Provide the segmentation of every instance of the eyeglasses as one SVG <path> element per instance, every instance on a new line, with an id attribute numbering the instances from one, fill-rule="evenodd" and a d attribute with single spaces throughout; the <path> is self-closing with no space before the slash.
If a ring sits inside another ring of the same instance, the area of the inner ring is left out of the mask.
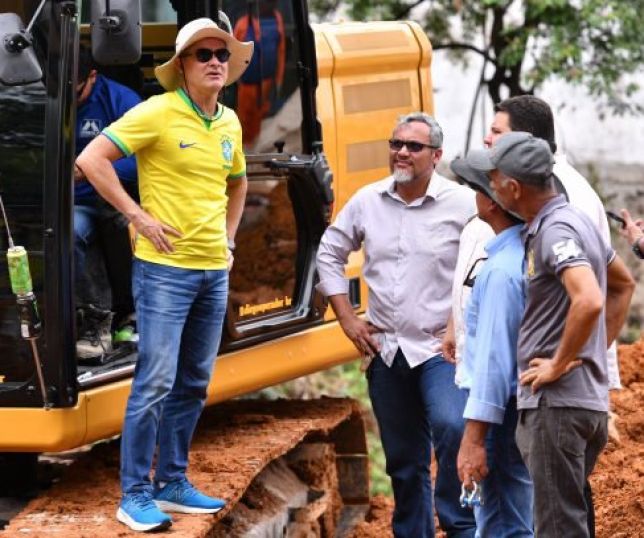
<path id="1" fill-rule="evenodd" d="M 217 49 L 199 48 L 193 53 L 187 53 L 182 55 L 182 57 L 190 56 L 194 55 L 198 62 L 202 63 L 206 63 L 210 61 L 214 57 L 221 63 L 226 63 L 229 59 L 231 55 L 230 49 L 223 48 Z"/>
<path id="2" fill-rule="evenodd" d="M 390 150 L 395 151 L 400 151 L 405 146 L 409 152 L 414 153 L 420 152 L 423 148 L 439 149 L 439 147 L 434 145 L 426 144 L 421 142 L 410 140 L 391 139 L 388 141 Z"/>

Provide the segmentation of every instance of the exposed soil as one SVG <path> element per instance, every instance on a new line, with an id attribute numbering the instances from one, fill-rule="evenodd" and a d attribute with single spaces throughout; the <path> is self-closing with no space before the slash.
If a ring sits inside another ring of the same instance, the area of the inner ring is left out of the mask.
<path id="1" fill-rule="evenodd" d="M 297 228 L 285 181 L 270 181 L 250 183 L 246 210 L 236 238 L 238 248 L 235 252 L 235 260 L 230 279 L 230 295 L 234 314 L 245 319 L 256 314 L 247 312 L 240 316 L 240 307 L 246 305 L 255 305 L 267 303 L 288 297 L 293 300 L 295 288 L 295 263 L 297 244 Z M 289 305 L 285 304 L 281 307 L 274 306 L 270 312 L 286 308 Z M 257 311 L 260 315 L 267 312 Z"/>
<path id="2" fill-rule="evenodd" d="M 391 518 L 393 514 L 394 507 L 394 503 L 393 499 L 382 495 L 379 495 L 372 498 L 370 508 L 364 522 L 357 525 L 350 537 L 351 538 L 393 538 L 393 534 L 391 528 Z"/>
<path id="3" fill-rule="evenodd" d="M 360 413 L 356 402 L 344 399 L 322 399 L 306 401 L 239 401 L 227 402 L 205 411 L 191 449 L 188 476 L 197 487 L 227 501 L 227 507 L 216 515 L 189 516 L 178 514 L 173 515 L 174 524 L 166 535 L 176 538 L 193 538 L 210 536 L 217 521 L 221 520 L 240 499 L 254 477 L 271 461 L 285 454 L 308 436 L 324 437 L 341 422 Z M 120 499 L 118 443 L 110 442 L 96 446 L 76 459 L 63 474 L 59 482 L 48 491 L 31 502 L 0 533 L 0 537 L 28 536 L 36 538 L 55 537 L 85 538 L 139 536 L 115 520 L 114 515 Z M 301 471 L 315 472 L 310 468 Z"/>
<path id="4" fill-rule="evenodd" d="M 317 401 L 258 402 L 230 402 L 206 411 L 192 450 L 189 475 L 197 486 L 224 498 L 232 504 L 238 501 L 252 478 L 271 460 L 287 451 L 301 440 L 312 430 L 327 431 L 349 414 L 356 412 L 354 404 L 344 400 L 323 399 Z M 611 394 L 619 440 L 612 438 L 601 457 L 591 478 L 595 500 L 597 533 L 598 538 L 622 538 L 643 536 L 641 525 L 644 520 L 644 339 L 631 346 L 621 346 L 619 350 L 623 389 Z M 110 535 L 117 537 L 133 535 L 113 519 L 119 497 L 117 445 L 113 442 L 96 446 L 91 452 L 78 458 L 63 475 L 62 479 L 46 495 L 31 502 L 10 524 L 0 536 L 64 536 L 93 538 Z M 381 496 L 374 497 L 366 520 L 354 529 L 351 538 L 386 538 L 392 536 L 390 524 L 394 500 Z M 212 532 L 213 524 L 228 513 L 223 511 L 219 516 L 177 516 L 169 535 L 177 538 L 205 536 Z M 312 472 L 327 481 L 324 469 L 299 468 L 300 473 Z"/>
<path id="5" fill-rule="evenodd" d="M 616 427 L 619 434 L 619 440 L 611 439 L 599 460 L 591 479 L 596 511 L 596 528 L 597 536 L 603 538 L 615 538 L 640 537 L 644 535 L 642 524 L 644 520 L 644 339 L 631 346 L 620 346 L 619 355 L 623 389 L 611 392 L 611 400 L 617 419 Z"/>

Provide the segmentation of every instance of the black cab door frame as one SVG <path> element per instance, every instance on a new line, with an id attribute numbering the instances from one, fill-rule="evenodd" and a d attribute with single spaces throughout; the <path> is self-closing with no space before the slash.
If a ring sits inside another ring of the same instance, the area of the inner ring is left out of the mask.
<path id="1" fill-rule="evenodd" d="M 72 237 L 73 185 L 71 181 L 75 147 L 74 131 L 76 118 L 75 100 L 75 86 L 79 36 L 77 3 L 70 0 L 53 0 L 47 20 L 49 28 L 46 78 L 47 104 L 46 108 L 44 209 L 45 289 L 45 299 L 47 318 L 45 324 L 46 357 L 43 363 L 43 371 L 50 390 L 50 400 L 57 406 L 63 407 L 74 406 L 77 401 L 78 390 L 75 354 L 75 339 L 74 292 L 72 266 L 73 252 Z"/>

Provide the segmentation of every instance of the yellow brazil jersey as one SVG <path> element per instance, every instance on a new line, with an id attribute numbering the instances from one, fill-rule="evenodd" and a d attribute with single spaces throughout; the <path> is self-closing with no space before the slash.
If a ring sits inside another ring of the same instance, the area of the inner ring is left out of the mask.
<path id="1" fill-rule="evenodd" d="M 171 254 L 159 253 L 148 239 L 140 235 L 136 239 L 135 257 L 146 261 L 188 269 L 226 269 L 227 263 L 226 213 L 227 203 L 226 187 L 228 178 L 238 178 L 245 175 L 245 160 L 242 149 L 241 127 L 235 112 L 219 103 L 214 118 L 206 119 L 191 102 L 183 89 L 153 97 L 131 109 L 121 118 L 102 131 L 125 155 L 136 154 L 141 205 L 150 215 L 182 232 L 182 237 L 167 235 L 176 250 Z"/>

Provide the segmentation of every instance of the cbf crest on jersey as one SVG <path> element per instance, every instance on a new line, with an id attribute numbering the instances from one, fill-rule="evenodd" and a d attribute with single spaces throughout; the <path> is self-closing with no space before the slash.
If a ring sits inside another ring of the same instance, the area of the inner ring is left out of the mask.
<path id="1" fill-rule="evenodd" d="M 233 158 L 233 142 L 231 138 L 227 136 L 223 136 L 221 139 L 221 146 L 223 159 L 228 163 L 232 162 Z"/>

